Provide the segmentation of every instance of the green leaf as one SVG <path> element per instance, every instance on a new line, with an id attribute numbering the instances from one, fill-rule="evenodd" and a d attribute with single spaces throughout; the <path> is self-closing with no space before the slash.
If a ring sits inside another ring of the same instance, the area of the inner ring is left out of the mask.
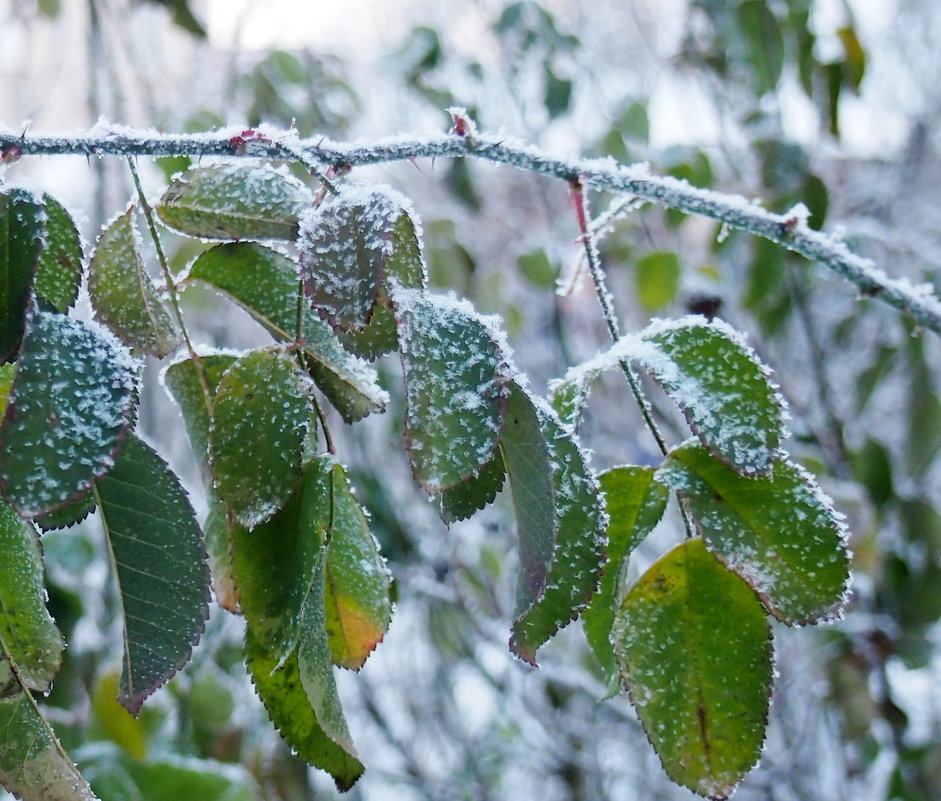
<path id="1" fill-rule="evenodd" d="M 608 351 L 568 371 L 564 378 L 551 384 L 552 401 L 565 421 L 577 420 L 592 382 L 601 371 L 617 366 L 624 359 L 637 362 L 655 378 L 682 410 L 692 430 L 712 453 L 743 474 L 765 474 L 770 470 L 783 434 L 782 403 L 768 377 L 770 370 L 758 360 L 739 333 L 720 320 L 709 321 L 699 316 L 689 316 L 673 321 L 655 321 L 638 336 L 624 336 Z"/>
<path id="2" fill-rule="evenodd" d="M 0 363 L 12 360 L 19 349 L 23 338 L 29 297 L 45 233 L 46 216 L 39 200 L 32 192 L 18 188 L 13 188 L 7 191 L 0 191 Z"/>
<path id="3" fill-rule="evenodd" d="M 72 307 L 78 295 L 83 269 L 83 252 L 80 234 L 69 212 L 57 201 L 48 194 L 43 194 L 43 205 L 46 215 L 44 236 L 45 241 L 39 255 L 35 281 L 35 291 L 38 297 L 45 301 L 58 311 L 65 313 Z"/>
<path id="4" fill-rule="evenodd" d="M 230 515 L 224 504 L 215 499 L 210 500 L 209 512 L 203 525 L 204 535 L 213 590 L 217 603 L 223 608 L 233 613 L 240 613 L 239 597 L 233 561 L 232 546 L 233 533 L 237 527 L 241 529 Z"/>
<path id="5" fill-rule="evenodd" d="M 391 292 L 390 282 L 403 287 L 425 287 L 426 271 L 418 233 L 418 222 L 407 199 L 387 186 L 370 187 L 346 187 L 308 214 L 303 220 L 298 245 L 301 252 L 301 270 L 312 307 L 325 319 L 341 331 L 360 332 L 368 325 L 384 292 Z"/>
<path id="6" fill-rule="evenodd" d="M 202 801 L 259 801 L 263 797 L 248 770 L 241 766 L 192 757 L 163 756 L 162 758 L 143 761 L 126 758 L 101 760 L 99 764 L 86 771 L 97 791 L 109 801 L 180 801 L 184 799 L 198 799 Z"/>
<path id="7" fill-rule="evenodd" d="M 144 760 L 147 756 L 147 734 L 144 720 L 132 717 L 125 708 L 120 705 L 116 699 L 120 691 L 120 672 L 112 671 L 99 677 L 95 684 L 91 699 L 91 709 L 96 726 L 104 737 L 118 745 L 123 751 L 136 760 Z"/>
<path id="8" fill-rule="evenodd" d="M 679 288 L 681 271 L 681 265 L 676 253 L 672 251 L 656 251 L 647 254 L 635 264 L 635 285 L 639 301 L 646 311 L 656 311 L 669 305 L 674 299 Z"/>
<path id="9" fill-rule="evenodd" d="M 398 337 L 395 316 L 389 305 L 388 297 L 384 289 L 379 292 L 379 299 L 368 324 L 361 331 L 336 331 L 339 340 L 347 351 L 369 361 L 373 361 L 398 349 Z"/>
<path id="10" fill-rule="evenodd" d="M 673 450 L 657 472 L 656 479 L 683 494 L 710 551 L 752 586 L 771 614 L 784 623 L 801 625 L 840 616 L 849 576 L 845 526 L 829 500 L 802 468 L 784 459 L 775 463 L 770 477 L 745 478 L 711 457 L 698 442 L 690 441 Z"/>
<path id="11" fill-rule="evenodd" d="M 209 575 L 201 533 L 185 491 L 162 458 L 133 434 L 128 434 L 113 469 L 97 482 L 95 489 L 100 516 L 107 536 L 124 615 L 124 660 L 119 701 L 135 716 L 145 699 L 177 673 L 189 660 L 192 648 L 198 642 L 208 617 Z"/>
<path id="12" fill-rule="evenodd" d="M 302 608 L 309 593 L 321 546 L 326 543 L 326 530 L 329 524 L 332 484 L 330 459 L 322 458 L 306 465 L 301 483 L 284 508 L 273 517 L 250 531 L 241 527 L 234 528 L 231 534 L 233 563 L 242 608 L 254 641 L 278 663 L 284 662 L 295 649 L 298 641 Z"/>
<path id="13" fill-rule="evenodd" d="M 776 88 L 783 67 L 785 54 L 785 44 L 780 25 L 774 13 L 764 0 L 746 0 L 737 7 L 738 22 L 744 36 L 748 51 L 750 74 L 757 94 L 761 95 Z"/>
<path id="14" fill-rule="evenodd" d="M 626 684 L 646 732 L 670 779 L 706 797 L 725 800 L 758 759 L 764 737 L 772 678 L 771 630 L 761 605 L 745 582 L 722 566 L 704 547 L 698 538 L 679 545 L 654 564 L 629 592 L 617 616 L 614 633 L 615 647 Z"/>
<path id="15" fill-rule="evenodd" d="M 284 351 L 262 349 L 247 353 L 228 368 L 220 380 L 213 405 L 209 447 L 215 488 L 243 525 L 250 528 L 269 518 L 284 506 L 300 479 L 302 447 L 309 423 L 307 390 L 293 361 Z"/>
<path id="16" fill-rule="evenodd" d="M 25 801 L 97 801 L 96 797 L 60 744 L 48 723 L 41 714 L 35 701 L 26 688 L 14 696 L 0 699 L 0 784 Z"/>
<path id="17" fill-rule="evenodd" d="M 236 360 L 236 356 L 226 353 L 208 353 L 199 356 L 199 362 L 204 375 L 209 396 L 208 401 L 200 377 L 200 368 L 190 359 L 174 362 L 163 371 L 163 383 L 180 409 L 192 451 L 198 464 L 206 471 L 209 466 L 209 434 L 211 422 L 210 405 L 223 374 Z"/>
<path id="18" fill-rule="evenodd" d="M 90 490 L 53 511 L 35 518 L 34 522 L 44 532 L 60 529 L 68 528 L 84 521 L 96 508 L 94 493 Z"/>
<path id="19" fill-rule="evenodd" d="M 123 347 L 98 325 L 71 319 L 59 314 L 36 311 L 30 316 L 10 400 L 0 431 L 2 450 L 0 469 L 4 494 L 23 517 L 37 517 L 66 505 L 89 489 L 93 481 L 109 469 L 133 414 L 137 382 L 137 365 Z"/>
<path id="20" fill-rule="evenodd" d="M 451 296 L 433 296 L 418 290 L 398 288 L 392 297 L 397 317 L 406 392 L 406 435 L 408 452 L 416 479 L 432 495 L 449 488 L 475 475 L 493 456 L 502 428 L 507 367 L 500 339 L 489 320 L 477 314 L 470 305 Z"/>
<path id="21" fill-rule="evenodd" d="M 520 571 L 517 583 L 515 619 L 510 643 L 511 651 L 533 666 L 537 649 L 586 607 L 598 584 L 604 560 L 604 530 L 606 518 L 597 483 L 589 470 L 585 456 L 548 406 L 513 383 L 507 400 L 506 423 L 501 445 L 516 514 L 520 554 Z"/>
<path id="22" fill-rule="evenodd" d="M 498 448 L 491 460 L 484 465 L 477 474 L 450 488 L 443 491 L 438 497 L 439 512 L 445 523 L 449 524 L 455 521 L 469 518 L 477 511 L 492 503 L 503 486 L 506 473 L 501 453 Z"/>
<path id="23" fill-rule="evenodd" d="M 392 607 L 390 595 L 391 576 L 379 551 L 379 545 L 369 528 L 367 516 L 353 495 L 344 470 L 340 465 L 334 465 L 331 471 L 331 511 L 325 569 L 325 624 L 332 661 L 338 666 L 358 670 L 385 635 L 391 619 Z"/>
<path id="24" fill-rule="evenodd" d="M 238 303 L 280 341 L 296 340 L 298 318 L 297 297 L 299 286 L 298 268 L 295 262 L 286 256 L 256 243 L 226 243 L 201 253 L 190 269 L 188 280 L 206 283 Z M 304 355 L 311 375 L 347 422 L 353 422 L 371 413 L 383 411 L 389 397 L 380 387 L 374 370 L 347 352 L 340 344 L 330 326 L 310 310 L 305 308 L 303 322 Z"/>
<path id="25" fill-rule="evenodd" d="M 598 477 L 609 517 L 607 532 L 606 562 L 599 589 L 583 615 L 584 630 L 589 643 L 603 669 L 603 674 L 613 695 L 618 689 L 618 668 L 610 639 L 616 611 L 623 600 L 622 591 L 628 558 L 636 547 L 661 519 L 669 497 L 667 488 L 654 480 L 654 467 L 621 466 L 609 469 Z"/>
<path id="26" fill-rule="evenodd" d="M 550 260 L 544 249 L 541 248 L 516 257 L 516 268 L 524 278 L 535 286 L 542 288 L 553 288 L 559 275 L 556 267 Z"/>
<path id="27" fill-rule="evenodd" d="M 47 693 L 60 666 L 65 643 L 45 605 L 46 597 L 41 546 L 35 529 L 28 523 L 20 519 L 12 509 L 5 504 L 0 504 L 0 581 L 0 648 L 6 660 L 15 666 L 19 681 L 29 690 Z"/>
<path id="28" fill-rule="evenodd" d="M 247 165 L 243 163 L 228 163 L 190 169 L 171 183 L 156 208 L 158 216 L 165 224 L 179 232 L 190 236 L 217 240 L 258 239 L 294 240 L 297 235 L 299 215 L 314 202 L 312 195 L 302 183 L 285 172 L 263 165 Z"/>
<path id="29" fill-rule="evenodd" d="M 139 235 L 134 224 L 134 206 L 108 224 L 99 238 L 89 264 L 88 293 L 98 319 L 110 328 L 126 345 L 159 358 L 167 357 L 181 342 L 181 336 L 169 309 L 160 297 L 148 274 L 141 255 Z"/>
<path id="30" fill-rule="evenodd" d="M 0 421 L 5 414 L 14 381 L 16 370 L 16 364 L 11 362 L 0 365 Z"/>

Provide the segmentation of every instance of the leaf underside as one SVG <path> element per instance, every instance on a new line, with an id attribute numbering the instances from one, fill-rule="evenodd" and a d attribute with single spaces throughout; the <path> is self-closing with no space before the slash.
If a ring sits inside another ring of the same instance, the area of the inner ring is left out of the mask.
<path id="1" fill-rule="evenodd" d="M 770 628 L 762 606 L 746 583 L 719 563 L 696 538 L 677 546 L 651 567 L 628 593 L 616 617 L 613 638 L 622 674 L 642 724 L 670 779 L 700 794 L 715 799 L 726 799 L 758 759 L 764 738 L 772 679 L 772 652 Z"/>

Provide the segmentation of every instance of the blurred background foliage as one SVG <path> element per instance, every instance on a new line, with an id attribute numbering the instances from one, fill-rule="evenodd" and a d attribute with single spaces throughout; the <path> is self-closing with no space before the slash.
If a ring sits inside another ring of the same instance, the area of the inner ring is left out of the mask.
<path id="1" fill-rule="evenodd" d="M 780 212 L 804 202 L 811 226 L 836 233 L 891 274 L 938 285 L 941 247 L 938 200 L 941 7 L 918 0 L 600 0 L 594 2 L 351 3 L 333 11 L 309 4 L 148 0 L 0 1 L 0 112 L 6 126 L 31 118 L 34 130 L 77 129 L 99 119 L 187 132 L 258 123 L 346 139 L 446 129 L 446 106 L 465 105 L 483 129 L 525 139 L 558 152 L 649 162 L 652 171 L 758 200 Z M 740 799 L 934 801 L 941 786 L 941 561 L 939 341 L 773 244 L 687 215 L 601 195 L 592 198 L 604 257 L 624 327 L 638 329 L 652 316 L 718 315 L 748 333 L 791 406 L 791 446 L 849 518 L 855 556 L 852 600 L 845 620 L 800 637 L 779 629 L 775 702 L 762 764 L 739 789 Z M 545 648 L 539 672 L 513 661 L 506 648 L 514 570 L 507 499 L 448 531 L 413 486 L 401 449 L 402 405 L 396 397 L 388 414 L 348 428 L 336 419 L 340 448 L 397 581 L 397 612 L 389 635 L 354 684 L 338 677 L 354 738 L 368 768 L 351 799 L 685 799 L 690 795 L 664 778 L 624 696 L 599 702 L 606 689 L 576 624 Z M 102 798 L 113 801 L 310 799 L 333 796 L 330 781 L 292 756 L 266 721 L 241 664 L 241 621 L 217 610 L 191 664 L 133 720 L 115 702 L 120 636 L 99 526 L 92 517 L 77 529 L 44 536 L 51 609 L 70 643 L 66 664 L 45 704 L 55 728 Z M 423 220 L 432 283 L 470 297 L 480 310 L 502 315 L 519 363 L 539 388 L 605 344 L 605 328 L 582 270 L 574 216 L 561 187 L 531 175 L 458 160 L 356 170 L 354 180 L 389 182 L 414 199 Z M 20 162 L 4 178 L 38 184 L 79 211 L 88 238 L 130 198 L 129 178 L 118 161 L 52 158 Z M 619 463 L 655 463 L 656 451 L 622 383 L 611 376 L 593 397 L 581 434 L 598 470 Z M 263 340 L 248 318 L 210 294 L 192 290 L 184 300 L 198 342 L 242 347 Z M 203 502 L 175 409 L 151 379 L 142 404 L 142 430 L 184 475 L 198 505 Z M 682 534 L 678 517 L 669 515 L 638 553 L 636 571 Z M 189 161 L 179 157 L 143 166 L 152 192 Z M 201 246 L 165 235 L 177 269 L 184 268 Z M 675 443 L 684 429 L 651 387 L 655 408 Z M 398 364 L 388 358 L 378 365 L 391 391 Z"/>

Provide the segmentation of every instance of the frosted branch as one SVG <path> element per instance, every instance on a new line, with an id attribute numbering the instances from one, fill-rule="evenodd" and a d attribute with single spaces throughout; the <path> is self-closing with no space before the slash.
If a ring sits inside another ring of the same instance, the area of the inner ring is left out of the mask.
<path id="1" fill-rule="evenodd" d="M 282 159 L 342 169 L 357 166 L 430 157 L 474 157 L 571 182 L 579 179 L 588 187 L 627 195 L 702 216 L 768 239 L 830 269 L 857 287 L 862 295 L 878 299 L 912 317 L 919 324 L 941 335 L 941 302 L 930 285 L 914 285 L 903 279 L 893 279 L 875 266 L 873 262 L 851 252 L 844 243 L 807 226 L 804 206 L 777 215 L 742 197 L 697 188 L 679 179 L 651 175 L 645 165 L 622 166 L 612 159 L 559 159 L 524 143 L 481 133 L 470 138 L 456 133 L 386 139 L 373 142 L 339 143 L 323 137 L 301 139 L 292 131 L 230 128 L 204 134 L 166 134 L 98 123 L 90 132 L 78 135 L 31 135 L 0 128 L 0 157 L 5 163 L 27 155 L 210 156 L 239 156 Z"/>

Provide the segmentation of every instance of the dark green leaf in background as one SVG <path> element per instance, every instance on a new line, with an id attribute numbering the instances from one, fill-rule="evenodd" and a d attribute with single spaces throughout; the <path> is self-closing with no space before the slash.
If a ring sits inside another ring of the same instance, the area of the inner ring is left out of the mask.
<path id="1" fill-rule="evenodd" d="M 168 307 L 160 297 L 146 270 L 141 253 L 139 235 L 134 226 L 135 208 L 131 207 L 107 226 L 99 238 L 89 264 L 88 293 L 98 319 L 112 330 L 126 345 L 159 358 L 167 357 L 181 342 L 180 333 Z"/>
<path id="2" fill-rule="evenodd" d="M 302 183 L 285 172 L 268 166 L 228 163 L 192 168 L 171 183 L 156 208 L 158 216 L 166 225 L 186 235 L 203 238 L 223 240 L 262 239 L 294 240 L 297 234 L 299 216 L 313 201 L 313 196 Z"/>
<path id="3" fill-rule="evenodd" d="M 45 231 L 46 214 L 38 197 L 26 190 L 15 188 L 0 192 L 0 362 L 10 361 L 15 357 L 23 338 L 29 296 L 39 258 Z"/>
<path id="4" fill-rule="evenodd" d="M 201 533 L 185 490 L 160 456 L 134 435 L 128 434 L 112 470 L 95 484 L 99 514 L 107 534 L 124 615 L 124 661 L 119 700 L 132 714 L 137 714 L 144 700 L 183 667 L 203 631 L 208 614 L 209 575 Z"/>
<path id="5" fill-rule="evenodd" d="M 636 711 L 670 779 L 712 799 L 727 799 L 737 784 L 757 762 L 763 742 L 772 680 L 771 630 L 761 605 L 744 581 L 721 565 L 703 546 L 701 539 L 686 540 L 654 564 L 629 592 L 617 614 L 614 631 L 615 650 Z"/>
<path id="6" fill-rule="evenodd" d="M 745 477 L 724 466 L 695 441 L 689 441 L 673 450 L 657 472 L 657 479 L 685 496 L 708 548 L 753 587 L 769 611 L 782 622 L 799 625 L 837 617 L 841 612 L 849 578 L 845 531 L 841 517 L 833 510 L 831 502 L 801 468 L 783 459 L 775 463 L 770 477 Z"/>
<path id="7" fill-rule="evenodd" d="M 133 412 L 138 368 L 124 348 L 97 324 L 81 322 L 58 314 L 37 311 L 30 317 L 12 393 L 0 433 L 2 448 L 0 471 L 4 494 L 23 517 L 36 517 L 62 507 L 85 492 L 112 464 Z"/>
<path id="8" fill-rule="evenodd" d="M 738 23 L 744 36 L 748 52 L 749 74 L 754 84 L 756 93 L 760 95 L 775 89 L 783 68 L 785 53 L 785 45 L 780 24 L 770 6 L 763 0 L 746 0 L 737 7 Z"/>

